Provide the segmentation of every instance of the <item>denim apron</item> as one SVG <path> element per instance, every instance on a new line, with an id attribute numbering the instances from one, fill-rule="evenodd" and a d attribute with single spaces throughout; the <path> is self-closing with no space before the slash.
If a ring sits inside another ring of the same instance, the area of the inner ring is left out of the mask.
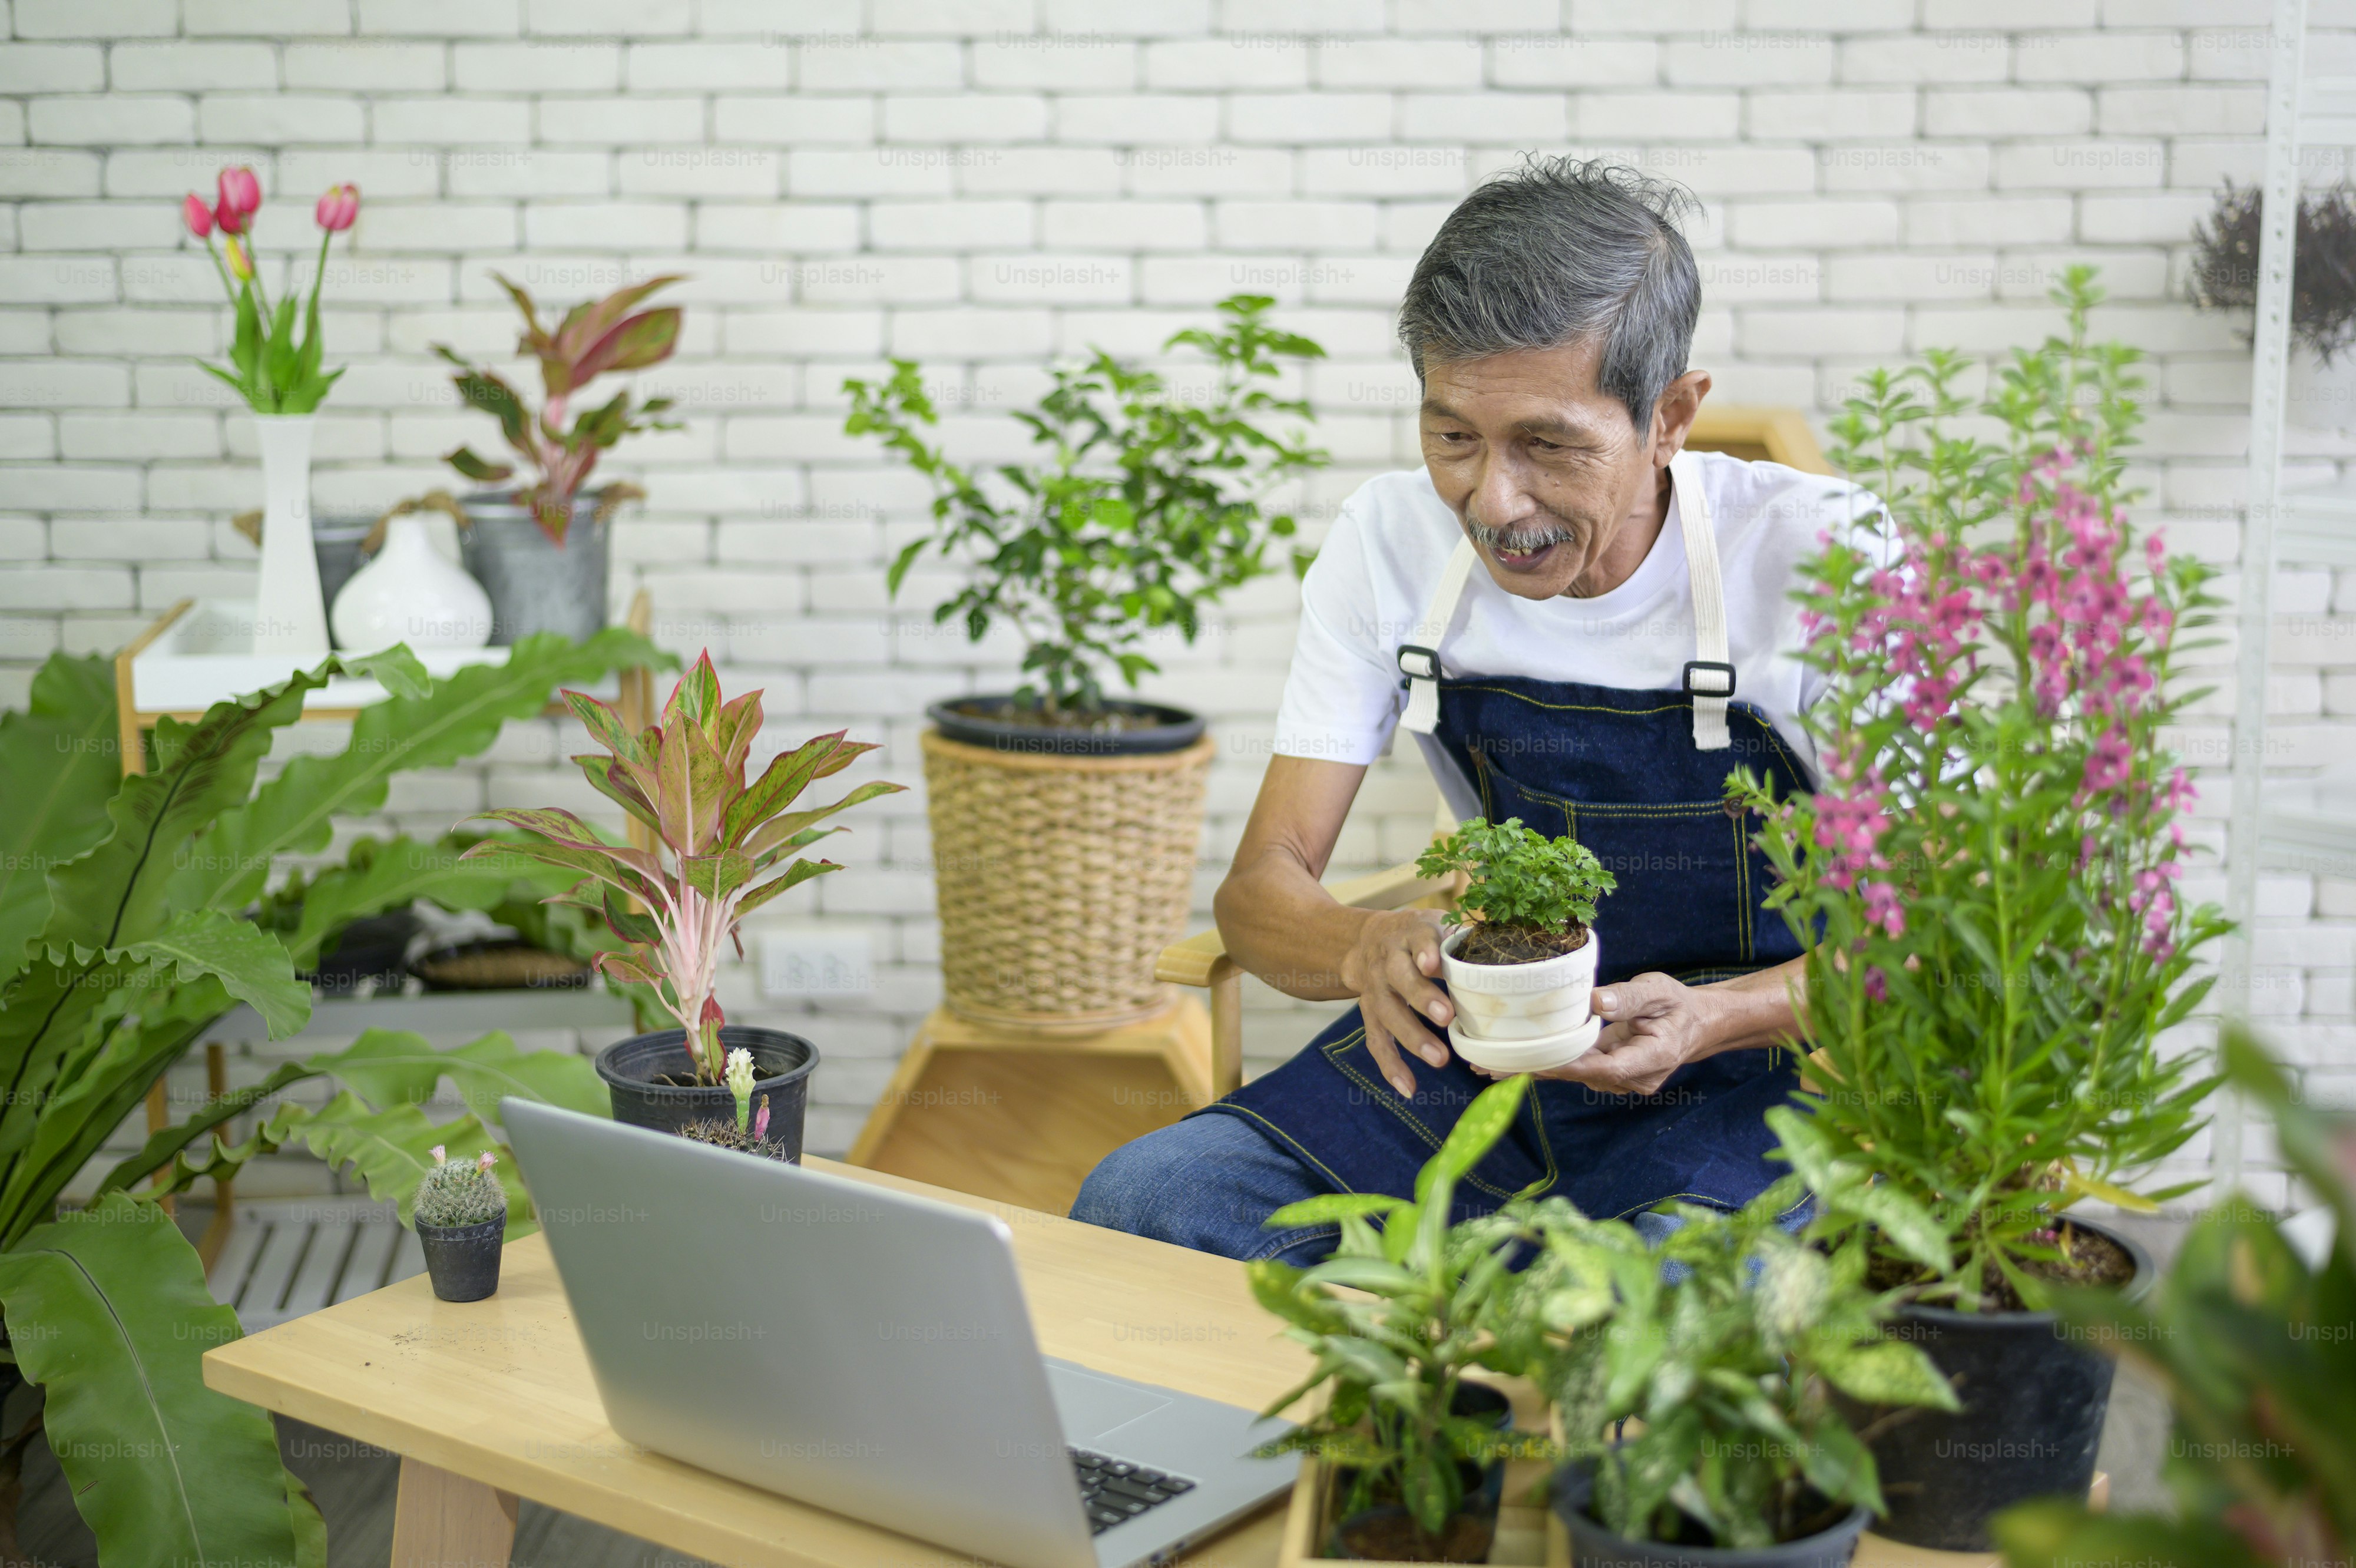
<path id="1" fill-rule="evenodd" d="M 1686 665 L 1682 689 L 1635 691 L 1518 677 L 1447 678 L 1437 653 L 1478 554 L 1461 541 L 1428 615 L 1398 657 L 1410 695 L 1403 726 L 1435 737 L 1476 789 L 1483 817 L 1578 839 L 1619 879 L 1598 910 L 1599 985 L 1657 970 L 1692 985 L 1727 979 L 1796 957 L 1802 950 L 1778 915 L 1761 907 L 1773 882 L 1746 816 L 1723 805 L 1723 782 L 1732 768 L 1747 765 L 1772 780 L 1778 795 L 1811 788 L 1806 768 L 1755 706 L 1734 699 L 1714 533 L 1695 459 L 1682 455 L 1669 466 L 1693 582 L 1697 657 Z M 1623 1218 L 1669 1199 L 1739 1208 L 1789 1170 L 1765 1157 L 1775 1144 L 1763 1112 L 1790 1100 L 1799 1080 L 1790 1052 L 1762 1048 L 1727 1052 L 1680 1068 L 1651 1096 L 1616 1095 L 1569 1081 L 1537 1079 L 1516 1126 L 1459 1187 L 1459 1204 L 1481 1213 L 1526 1188 L 1568 1198 L 1591 1218 Z M 1402 1051 L 1418 1092 L 1403 1100 L 1375 1066 L 1355 1006 L 1288 1062 L 1196 1114 L 1232 1114 L 1250 1120 L 1338 1190 L 1412 1194 L 1415 1178 L 1470 1101 L 1491 1083 L 1454 1057 L 1438 1070 Z"/>

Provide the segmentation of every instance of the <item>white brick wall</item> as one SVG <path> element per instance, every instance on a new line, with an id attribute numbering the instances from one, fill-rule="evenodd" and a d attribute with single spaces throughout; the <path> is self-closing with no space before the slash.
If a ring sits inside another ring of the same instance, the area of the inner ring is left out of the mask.
<path id="1" fill-rule="evenodd" d="M 923 357 L 962 452 L 1014 452 L 1006 411 L 1037 392 L 1042 360 L 1096 343 L 1139 353 L 1238 288 L 1273 292 L 1334 357 L 1305 381 L 1340 463 L 1304 496 L 1319 520 L 1366 474 L 1415 460 L 1388 313 L 1412 260 L 1457 195 L 1527 148 L 1611 153 L 1694 186 L 1708 302 L 1698 354 L 1726 401 L 1797 402 L 1820 424 L 1860 370 L 1933 344 L 2001 349 L 2048 328 L 2043 289 L 2068 261 L 2100 262 L 2116 298 L 2103 325 L 2154 349 L 2148 513 L 2225 565 L 2233 559 L 2247 370 L 2233 328 L 2180 302 L 2188 232 L 2220 179 L 2257 175 L 2265 42 L 2248 0 L 1142 0 L 1120 8 L 1073 0 L 0 0 L 0 696 L 13 702 L 49 649 L 109 649 L 179 594 L 221 592 L 247 577 L 252 553 L 225 524 L 259 495 L 250 425 L 187 360 L 220 349 L 225 315 L 173 209 L 225 163 L 255 164 L 271 196 L 262 235 L 273 257 L 305 243 L 310 201 L 330 180 L 356 178 L 366 202 L 328 285 L 331 359 L 352 364 L 321 423 L 316 500 L 323 511 L 365 512 L 451 478 L 434 454 L 487 432 L 455 404 L 429 343 L 498 354 L 514 330 L 488 272 L 505 270 L 557 305 L 659 271 L 688 272 L 685 350 L 650 381 L 682 400 L 688 429 L 625 449 L 608 471 L 642 480 L 653 499 L 619 530 L 616 591 L 653 588 L 667 643 L 712 649 L 790 733 L 842 724 L 890 743 L 891 774 L 914 782 L 921 705 L 942 693 L 1007 683 L 1006 657 L 931 634 L 921 594 L 887 607 L 880 568 L 922 515 L 923 489 L 840 435 L 841 382 L 895 353 Z M 842 1065 L 819 1078 L 816 1147 L 841 1148 L 936 981 L 921 799 L 871 807 L 849 849 L 859 868 L 815 886 L 784 918 L 840 914 L 877 932 L 880 996 L 807 1025 Z M 1210 711 L 1224 742 L 1200 883 L 1206 896 L 1252 798 L 1290 637 L 1290 585 L 1279 581 L 1238 596 L 1229 627 L 1173 657 L 1156 692 Z M 2356 893 L 2289 878 L 2268 886 L 2272 1026 L 2325 1092 L 2356 1093 Z M 2292 585 L 2275 698 L 2289 766 L 2356 755 L 2356 580 Z M 464 779 L 403 789 L 387 820 L 438 832 L 464 804 L 554 799 L 554 736 L 530 725 Z M 1380 768 L 1343 846 L 1353 866 L 1398 858 L 1422 838 L 1430 794 L 1417 768 Z M 1279 1059 L 1329 1011 L 1254 996 L 1251 1060 Z M 2297 392 L 2310 424 L 2345 426 L 2356 381 L 2302 369 Z M 2304 439 L 2303 475 L 2329 479 L 2351 447 L 2325 434 Z M 2318 36 L 2314 70 L 2356 67 L 2355 29 Z"/>

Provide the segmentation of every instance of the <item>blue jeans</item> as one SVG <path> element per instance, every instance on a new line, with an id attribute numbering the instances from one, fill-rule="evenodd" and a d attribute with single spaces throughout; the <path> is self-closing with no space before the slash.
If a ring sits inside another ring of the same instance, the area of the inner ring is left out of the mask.
<path id="1" fill-rule="evenodd" d="M 1279 1208 L 1333 1190 L 1297 1159 L 1241 1116 L 1196 1115 L 1134 1140 L 1108 1155 L 1087 1177 L 1070 1212 L 1073 1219 L 1246 1262 L 1274 1258 L 1304 1268 L 1331 1255 L 1340 1231 L 1333 1224 L 1269 1230 L 1263 1221 Z M 1646 1211 L 1628 1218 L 1646 1241 L 1656 1245 L 1684 1222 L 1678 1216 Z M 1794 1235 L 1804 1229 L 1815 1209 L 1811 1199 L 1780 1220 L 1781 1227 Z M 1685 1271 L 1671 1264 L 1671 1283 Z"/>
<path id="2" fill-rule="evenodd" d="M 1197 1115 L 1153 1132 L 1112 1152 L 1089 1174 L 1075 1201 L 1071 1219 L 1246 1262 L 1274 1258 L 1303 1267 L 1330 1255 L 1339 1233 L 1335 1224 L 1272 1230 L 1262 1226 L 1267 1217 L 1286 1205 L 1333 1190 L 1296 1159 L 1240 1116 Z"/>

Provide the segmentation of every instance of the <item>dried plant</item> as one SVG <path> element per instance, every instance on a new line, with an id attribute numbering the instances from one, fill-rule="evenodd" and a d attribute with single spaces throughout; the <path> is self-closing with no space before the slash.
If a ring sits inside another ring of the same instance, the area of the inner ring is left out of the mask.
<path id="1" fill-rule="evenodd" d="M 2356 342 L 2356 190 L 2344 183 L 2301 197 L 2294 245 L 2292 326 L 2293 339 L 2312 350 L 2326 366 Z M 2264 199 L 2259 188 L 2237 188 L 2228 180 L 2209 219 L 2195 230 L 2191 295 L 2196 306 L 2211 310 L 2255 310 Z"/>

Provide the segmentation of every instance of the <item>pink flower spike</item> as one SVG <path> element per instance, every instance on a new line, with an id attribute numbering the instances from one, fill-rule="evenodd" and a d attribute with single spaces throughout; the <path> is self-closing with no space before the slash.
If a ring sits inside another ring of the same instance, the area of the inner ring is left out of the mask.
<path id="1" fill-rule="evenodd" d="M 190 233 L 200 240 L 208 238 L 215 226 L 213 212 L 199 196 L 190 193 L 185 197 L 183 206 L 184 220 Z"/>

